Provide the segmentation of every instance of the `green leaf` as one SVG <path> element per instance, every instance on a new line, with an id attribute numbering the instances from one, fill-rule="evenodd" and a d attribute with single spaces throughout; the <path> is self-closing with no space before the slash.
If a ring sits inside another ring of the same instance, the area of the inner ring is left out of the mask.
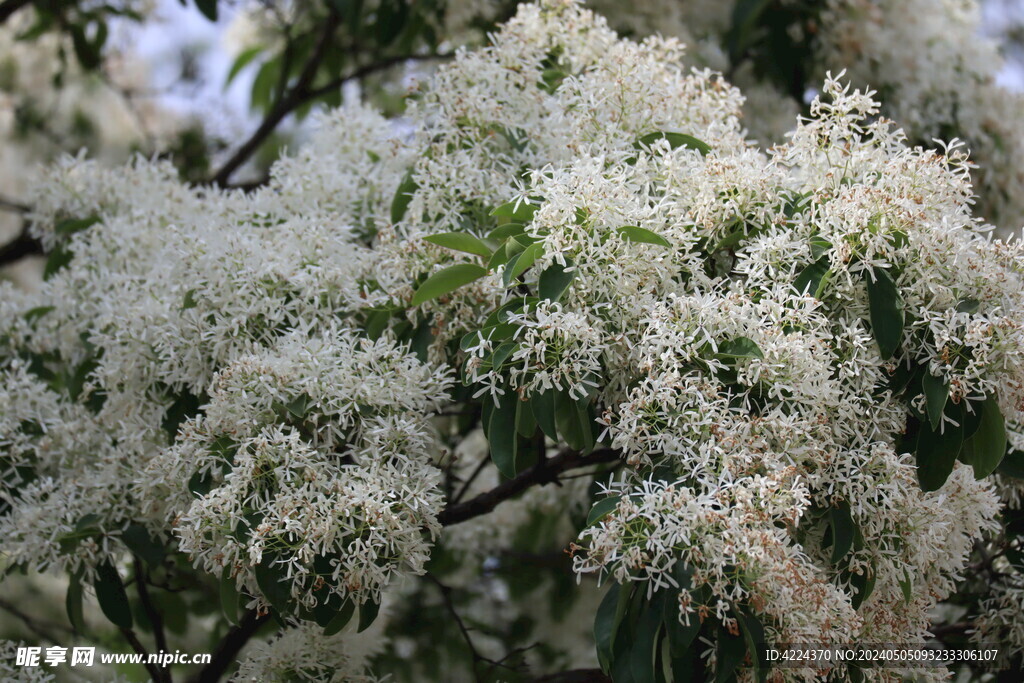
<path id="1" fill-rule="evenodd" d="M 604 597 L 595 615 L 594 626 L 594 634 L 597 652 L 601 667 L 605 672 L 609 672 L 612 659 L 612 649 L 620 618 L 620 603 L 625 602 L 622 598 L 624 593 L 628 597 L 629 590 L 623 590 L 620 584 L 613 582 Z"/>
<path id="2" fill-rule="evenodd" d="M 85 629 L 85 625 L 83 609 L 83 589 L 79 575 L 75 574 L 70 576 L 65 601 L 66 611 L 71 625 L 74 630 L 79 633 L 83 633 Z"/>
<path id="3" fill-rule="evenodd" d="M 554 390 L 548 390 L 541 393 L 531 396 L 530 401 L 534 416 L 543 433 L 550 439 L 557 441 L 558 439 L 555 416 L 555 395 Z"/>
<path id="4" fill-rule="evenodd" d="M 724 683 L 732 678 L 734 672 L 743 660 L 746 653 L 746 643 L 743 637 L 732 635 L 720 625 L 717 631 L 717 647 L 716 652 L 717 658 L 715 678 L 715 683 Z"/>
<path id="5" fill-rule="evenodd" d="M 933 430 L 938 429 L 948 397 L 949 384 L 943 377 L 934 375 L 929 372 L 925 372 L 922 379 L 922 387 L 926 400 L 926 406 L 928 418 Z"/>
<path id="6" fill-rule="evenodd" d="M 980 422 L 976 433 L 965 442 L 961 459 L 964 463 L 972 466 L 976 479 L 981 479 L 989 475 L 998 468 L 1006 454 L 1007 446 L 1007 438 L 1004 420 L 996 400 L 990 397 L 980 404 Z"/>
<path id="7" fill-rule="evenodd" d="M 701 621 L 695 615 L 691 615 L 688 626 L 680 622 L 680 613 L 678 600 L 667 600 L 664 606 L 664 623 L 670 646 L 670 651 L 673 658 L 680 658 L 687 652 L 700 630 Z"/>
<path id="8" fill-rule="evenodd" d="M 944 429 L 941 434 L 927 423 L 921 423 L 917 441 L 916 458 L 918 470 L 918 478 L 924 491 L 933 491 L 939 489 L 945 482 L 952 470 L 963 443 L 963 429 L 948 422 L 943 425 Z M 963 423 L 962 416 L 956 422 Z"/>
<path id="9" fill-rule="evenodd" d="M 141 558 L 153 568 L 161 565 L 165 556 L 165 550 L 162 544 L 153 538 L 147 528 L 140 524 L 131 524 L 122 531 L 121 539 L 131 552 Z"/>
<path id="10" fill-rule="evenodd" d="M 516 422 L 517 402 L 513 396 L 507 394 L 502 402 L 501 406 L 495 406 L 492 411 L 487 426 L 487 437 L 492 460 L 501 474 L 508 478 L 513 478 L 517 472 L 515 463 L 517 442 Z"/>
<path id="11" fill-rule="evenodd" d="M 718 350 L 716 357 L 728 359 L 736 359 L 751 358 L 764 359 L 764 354 L 756 343 L 752 340 L 743 336 L 724 342 L 718 346 Z"/>
<path id="12" fill-rule="evenodd" d="M 411 306 L 417 306 L 448 293 L 464 285 L 474 281 L 486 275 L 487 271 L 483 267 L 473 264 L 463 263 L 451 266 L 435 273 L 422 283 L 413 295 Z"/>
<path id="13" fill-rule="evenodd" d="M 760 683 L 766 681 L 769 670 L 769 666 L 765 658 L 764 646 L 766 642 L 766 638 L 764 628 L 760 621 L 753 613 L 743 612 L 739 616 L 738 621 L 746 646 L 747 652 L 749 652 L 753 663 L 753 668 L 756 680 Z"/>
<path id="14" fill-rule="evenodd" d="M 633 634 L 633 642 L 630 654 L 630 666 L 634 679 L 639 682 L 655 681 L 655 663 L 658 643 L 662 622 L 662 607 L 664 600 L 664 592 L 655 593 L 651 603 L 641 614 Z"/>
<path id="15" fill-rule="evenodd" d="M 527 401 L 516 400 L 517 407 L 516 420 L 517 433 L 525 439 L 529 439 L 535 435 L 537 428 L 536 420 L 533 414 L 531 404 Z M 517 471 L 521 471 L 522 467 L 517 463 Z"/>
<path id="16" fill-rule="evenodd" d="M 234 61 L 225 80 L 225 88 L 230 85 L 236 76 L 258 56 L 260 55 L 264 48 L 258 45 L 244 50 Z"/>
<path id="17" fill-rule="evenodd" d="M 543 255 L 544 251 L 544 245 L 540 241 L 525 248 L 522 252 L 511 259 L 506 265 L 503 275 L 504 285 L 509 286 L 511 282 L 533 265 L 539 257 Z"/>
<path id="18" fill-rule="evenodd" d="M 184 294 L 181 310 L 186 310 L 194 308 L 197 306 L 197 302 L 195 298 L 196 289 L 194 288 L 189 290 Z"/>
<path id="19" fill-rule="evenodd" d="M 508 220 L 508 222 L 517 222 L 525 224 L 531 221 L 539 208 L 539 203 L 543 199 L 538 197 L 530 197 L 531 204 L 520 198 L 499 206 L 492 210 L 490 215 L 497 218 L 503 218 Z"/>
<path id="20" fill-rule="evenodd" d="M 540 298 L 555 302 L 559 301 L 575 277 L 577 271 L 573 268 L 574 264 L 571 259 L 566 259 L 566 265 L 562 266 L 556 262 L 543 271 L 540 276 L 538 290 Z"/>
<path id="21" fill-rule="evenodd" d="M 602 499 L 593 505 L 589 513 L 586 523 L 587 528 L 593 526 L 602 520 L 615 510 L 621 500 L 621 496 L 614 495 Z"/>
<path id="22" fill-rule="evenodd" d="M 824 256 L 831 250 L 833 245 L 827 240 L 820 236 L 816 235 L 810 239 L 810 245 L 812 257 L 816 260 L 820 259 Z"/>
<path id="23" fill-rule="evenodd" d="M 883 269 L 874 269 L 871 274 L 865 274 L 869 300 L 871 327 L 883 359 L 890 359 L 899 347 L 902 340 L 905 318 L 902 298 L 889 272 Z"/>
<path id="24" fill-rule="evenodd" d="M 349 622 L 354 614 L 355 610 L 355 604 L 353 599 L 347 599 L 335 617 L 328 624 L 324 629 L 323 634 L 326 636 L 331 636 L 336 634 L 342 630 Z"/>
<path id="25" fill-rule="evenodd" d="M 904 598 L 905 603 L 909 604 L 912 600 L 913 596 L 913 581 L 909 571 L 904 571 L 904 577 L 899 582 L 900 587 Z"/>
<path id="26" fill-rule="evenodd" d="M 80 232 L 100 222 L 100 218 L 95 216 L 79 219 L 68 219 L 58 222 L 55 226 L 55 233 L 61 236 L 65 236 Z"/>
<path id="27" fill-rule="evenodd" d="M 956 311 L 964 313 L 973 314 L 977 312 L 980 306 L 980 302 L 978 300 L 970 298 L 960 300 L 956 307 Z"/>
<path id="28" fill-rule="evenodd" d="M 1000 474 L 1011 477 L 1020 479 L 1024 479 L 1024 452 L 1015 450 L 1009 450 L 998 467 L 997 469 Z"/>
<path id="29" fill-rule="evenodd" d="M 854 609 L 859 609 L 862 604 L 873 592 L 877 575 L 873 566 L 860 574 L 852 574 L 850 579 L 851 585 L 858 592 L 851 596 L 851 603 Z"/>
<path id="30" fill-rule="evenodd" d="M 213 22 L 217 21 L 218 16 L 217 5 L 217 0 L 195 0 L 196 6 L 203 15 L 208 19 Z"/>
<path id="31" fill-rule="evenodd" d="M 671 243 L 663 237 L 649 230 L 636 226 L 623 226 L 616 230 L 622 237 L 629 241 L 656 245 L 666 247 L 672 247 Z"/>
<path id="32" fill-rule="evenodd" d="M 806 294 L 819 299 L 830 279 L 830 261 L 827 256 L 820 258 L 808 266 L 799 274 L 794 282 L 794 288 L 798 294 Z"/>
<path id="33" fill-rule="evenodd" d="M 487 235 L 487 239 L 499 242 L 503 242 L 508 239 L 525 233 L 525 226 L 521 223 L 505 223 L 490 231 Z"/>
<path id="34" fill-rule="evenodd" d="M 368 600 L 359 606 L 359 618 L 356 633 L 364 632 L 376 619 L 380 608 L 380 604 L 372 600 Z"/>
<path id="35" fill-rule="evenodd" d="M 397 189 L 390 208 L 390 217 L 392 223 L 398 223 L 404 218 L 413 195 L 418 190 L 418 186 L 413 178 L 413 172 L 411 168 L 404 176 Z"/>
<path id="36" fill-rule="evenodd" d="M 31 322 L 44 316 L 52 311 L 56 310 L 56 306 L 37 306 L 26 311 L 22 316 L 26 322 Z"/>
<path id="37" fill-rule="evenodd" d="M 634 146 L 639 149 L 645 147 L 649 147 L 655 142 L 661 139 L 667 140 L 672 149 L 676 149 L 680 147 L 684 147 L 698 151 L 702 156 L 706 156 L 711 150 L 711 147 L 704 142 L 692 136 L 686 134 L 671 132 L 653 132 L 640 137 Z"/>
<path id="38" fill-rule="evenodd" d="M 97 567 L 94 587 L 101 610 L 112 623 L 121 628 L 129 629 L 133 625 L 131 610 L 125 588 L 120 576 L 115 567 L 108 561 Z"/>
<path id="39" fill-rule="evenodd" d="M 850 505 L 847 501 L 843 501 L 829 509 L 829 516 L 833 539 L 832 560 L 834 564 L 839 562 L 848 554 L 852 547 L 856 529 L 855 523 L 852 518 Z"/>
<path id="40" fill-rule="evenodd" d="M 288 615 L 291 611 L 291 597 L 287 582 L 284 578 L 280 565 L 276 564 L 273 558 L 265 554 L 261 563 L 254 566 L 254 572 L 258 587 L 269 604 L 281 615 Z"/>
<path id="41" fill-rule="evenodd" d="M 43 275 L 43 280 L 48 280 L 54 275 L 65 267 L 71 262 L 73 254 L 68 248 L 59 242 L 50 253 L 44 266 Z"/>
<path id="42" fill-rule="evenodd" d="M 555 423 L 562 438 L 571 449 L 579 451 L 584 449 L 586 442 L 584 431 L 585 427 L 589 429 L 589 425 L 582 425 L 579 410 L 576 401 L 572 399 L 566 391 L 556 391 L 554 404 L 555 410 Z"/>
<path id="43" fill-rule="evenodd" d="M 490 258 L 493 252 L 478 238 L 468 233 L 452 232 L 448 232 L 424 237 L 424 241 L 450 249 L 480 256 L 484 258 Z"/>
<path id="44" fill-rule="evenodd" d="M 219 585 L 219 595 L 222 612 L 231 625 L 238 625 L 238 613 L 239 597 L 235 580 L 231 575 L 231 567 L 225 567 L 220 578 Z"/>

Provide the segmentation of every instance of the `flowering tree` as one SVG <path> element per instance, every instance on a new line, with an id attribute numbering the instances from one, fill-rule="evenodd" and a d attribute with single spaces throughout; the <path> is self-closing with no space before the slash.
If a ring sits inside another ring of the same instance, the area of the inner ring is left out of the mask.
<path id="1" fill-rule="evenodd" d="M 1019 677 L 1024 640 L 1018 479 L 1024 472 L 1024 245 L 995 239 L 972 211 L 971 163 L 956 141 L 935 150 L 910 145 L 872 96 L 830 75 L 785 142 L 765 152 L 744 138 L 741 92 L 715 72 L 684 67 L 682 44 L 672 38 L 621 39 L 600 17 L 568 0 L 523 5 L 483 49 L 460 52 L 413 96 L 402 131 L 367 106 L 351 103 L 320 116 L 312 143 L 274 165 L 268 183 L 249 192 L 183 185 L 170 162 L 141 160 L 115 170 L 76 158 L 53 167 L 31 196 L 33 234 L 49 255 L 40 292 L 0 288 L 0 445 L 3 469 L 0 544 L 12 570 L 64 575 L 68 618 L 79 635 L 115 634 L 86 613 L 92 600 L 125 643 L 140 652 L 175 650 L 174 638 L 201 633 L 213 660 L 186 672 L 197 680 L 368 680 L 391 673 L 398 680 L 902 680 L 905 671 L 840 663 L 791 669 L 767 667 L 762 644 L 920 643 L 933 634 L 999 644 L 1004 669 Z M 945 680 L 943 667 L 916 670 L 919 680 Z M 150 665 L 150 677 L 167 681 L 173 671 Z"/>

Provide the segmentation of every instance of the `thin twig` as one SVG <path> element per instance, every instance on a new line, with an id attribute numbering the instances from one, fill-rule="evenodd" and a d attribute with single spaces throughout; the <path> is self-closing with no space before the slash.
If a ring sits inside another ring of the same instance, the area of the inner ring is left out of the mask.
<path id="1" fill-rule="evenodd" d="M 165 683 L 169 680 L 166 670 L 162 667 L 154 663 L 150 663 L 150 654 L 138 638 L 134 631 L 130 628 L 121 627 L 120 631 L 136 653 L 142 656 L 142 661 L 143 665 L 149 673 L 152 679 L 158 683 Z"/>
<path id="2" fill-rule="evenodd" d="M 496 487 L 467 501 L 448 506 L 439 514 L 439 521 L 444 525 L 456 524 L 490 512 L 502 502 L 537 484 L 558 483 L 558 475 L 569 470 L 595 464 L 616 461 L 620 456 L 619 451 L 605 448 L 595 451 L 587 455 L 568 449 L 562 451 L 553 458 L 542 460 L 535 465 L 522 472 L 514 478 L 504 482 Z"/>
<path id="3" fill-rule="evenodd" d="M 141 561 L 137 556 L 133 556 L 134 570 L 136 578 L 136 585 L 141 603 L 153 629 L 154 639 L 157 649 L 163 652 L 167 652 L 168 648 L 162 618 L 153 604 L 147 587 L 145 570 Z"/>
<path id="4" fill-rule="evenodd" d="M 231 175 L 255 152 L 277 127 L 286 116 L 310 99 L 310 87 L 329 46 L 339 22 L 339 18 L 336 12 L 331 9 L 313 53 L 300 74 L 294 86 L 273 106 L 252 136 L 247 140 L 212 178 L 212 183 L 222 187 L 227 185 Z"/>

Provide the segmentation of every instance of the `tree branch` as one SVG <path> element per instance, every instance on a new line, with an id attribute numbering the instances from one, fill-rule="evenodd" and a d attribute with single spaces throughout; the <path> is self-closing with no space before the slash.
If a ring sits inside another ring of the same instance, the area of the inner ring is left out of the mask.
<path id="1" fill-rule="evenodd" d="M 213 177 L 211 182 L 221 187 L 226 186 L 230 177 L 262 144 L 286 116 L 308 100 L 310 88 L 339 22 L 339 18 L 336 12 L 331 10 L 313 53 L 300 74 L 294 86 L 270 110 L 258 128 Z"/>
<path id="2" fill-rule="evenodd" d="M 18 235 L 14 240 L 5 244 L 0 247 L 0 267 L 13 263 L 27 256 L 40 255 L 45 254 L 42 243 L 37 239 L 29 234 L 26 226 Z"/>
<path id="3" fill-rule="evenodd" d="M 137 556 L 133 556 L 133 561 L 136 580 L 136 586 L 140 601 L 153 629 L 154 641 L 157 649 L 163 652 L 168 652 L 167 643 L 161 616 L 152 603 L 147 586 L 145 570 L 141 561 Z"/>
<path id="4" fill-rule="evenodd" d="M 617 460 L 621 456 L 617 450 L 605 448 L 595 451 L 588 455 L 582 455 L 576 451 L 565 449 L 554 457 L 540 462 L 500 485 L 465 502 L 447 506 L 438 517 L 442 525 L 456 524 L 490 512 L 502 502 L 537 484 L 558 482 L 558 474 L 579 467 Z"/>
<path id="5" fill-rule="evenodd" d="M 17 11 L 30 4 L 32 0 L 6 0 L 0 4 L 0 23 L 4 22 Z"/>
<path id="6" fill-rule="evenodd" d="M 269 612 L 259 616 L 254 609 L 246 612 L 239 622 L 238 626 L 232 627 L 221 641 L 208 664 L 194 676 L 189 679 L 189 683 L 216 683 L 235 661 L 239 652 L 258 630 L 270 617 Z"/>
<path id="7" fill-rule="evenodd" d="M 160 683 L 166 683 L 170 680 L 168 672 L 162 667 L 149 661 L 149 653 L 139 639 L 132 629 L 121 627 L 120 630 L 122 634 L 137 654 L 142 655 L 143 665 L 149 673 L 153 681 Z"/>

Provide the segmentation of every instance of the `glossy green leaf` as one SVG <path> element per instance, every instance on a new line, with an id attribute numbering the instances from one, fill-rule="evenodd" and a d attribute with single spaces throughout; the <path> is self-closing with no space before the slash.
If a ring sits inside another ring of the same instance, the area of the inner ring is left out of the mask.
<path id="1" fill-rule="evenodd" d="M 717 645 L 716 649 L 717 661 L 715 675 L 715 683 L 724 683 L 731 680 L 736 669 L 743 661 L 746 654 L 746 643 L 743 637 L 739 635 L 732 635 L 720 625 L 716 633 L 717 639 Z"/>
<path id="2" fill-rule="evenodd" d="M 404 176 L 397 189 L 390 208 L 390 217 L 392 223 L 398 223 L 403 219 L 407 211 L 413 195 L 419 189 L 413 177 L 412 168 Z"/>
<path id="3" fill-rule="evenodd" d="M 930 424 L 933 430 L 938 429 L 948 397 L 949 384 L 944 377 L 933 375 L 929 372 L 925 372 L 922 379 L 922 387 L 926 400 L 926 409 Z"/>
<path id="4" fill-rule="evenodd" d="M 291 596 L 288 583 L 284 578 L 281 565 L 275 563 L 272 558 L 265 554 L 261 563 L 254 566 L 253 568 L 258 587 L 269 604 L 281 615 L 288 615 L 291 611 Z"/>
<path id="5" fill-rule="evenodd" d="M 211 21 L 217 21 L 218 15 L 217 0 L 195 0 L 196 6 L 205 17 Z"/>
<path id="6" fill-rule="evenodd" d="M 832 553 L 832 563 L 838 563 L 848 554 L 852 547 L 855 534 L 856 526 L 851 514 L 851 509 L 848 501 L 842 501 L 829 509 L 829 517 L 833 540 Z"/>
<path id="7" fill-rule="evenodd" d="M 69 581 L 66 595 L 65 606 L 69 621 L 73 629 L 79 633 L 83 633 L 85 629 L 85 625 L 83 607 L 83 599 L 84 593 L 80 578 L 77 574 L 69 577 Z"/>
<path id="8" fill-rule="evenodd" d="M 413 295 L 411 306 L 417 306 L 451 292 L 486 275 L 487 271 L 483 267 L 473 264 L 463 263 L 451 266 L 435 273 L 422 283 Z"/>
<path id="9" fill-rule="evenodd" d="M 598 523 L 614 511 L 621 501 L 621 496 L 614 495 L 602 499 L 595 503 L 589 512 L 586 523 L 586 527 L 591 527 Z"/>
<path id="10" fill-rule="evenodd" d="M 165 547 L 151 535 L 148 529 L 140 524 L 131 524 L 122 531 L 122 540 L 131 552 L 141 558 L 153 568 L 161 565 L 165 556 Z"/>
<path id="11" fill-rule="evenodd" d="M 927 423 L 921 423 L 916 445 L 916 459 L 918 470 L 918 478 L 924 491 L 935 491 L 943 485 L 951 472 L 962 447 L 963 439 L 963 428 L 946 422 L 941 434 Z M 956 422 L 962 423 L 962 417 Z"/>
<path id="12" fill-rule="evenodd" d="M 632 647 L 630 653 L 630 666 L 634 679 L 639 682 L 655 680 L 655 665 L 659 640 L 662 624 L 662 607 L 664 600 L 664 592 L 657 592 L 651 602 L 641 614 L 634 632 Z"/>
<path id="13" fill-rule="evenodd" d="M 350 621 L 355 612 L 355 604 L 352 598 L 346 600 L 336 615 L 328 624 L 324 629 L 323 634 L 326 636 L 331 636 L 336 634 L 342 630 Z"/>
<path id="14" fill-rule="evenodd" d="M 883 359 L 890 359 L 899 347 L 903 336 L 905 317 L 902 298 L 889 272 L 883 269 L 874 269 L 871 274 L 865 275 L 869 299 L 870 319 L 873 334 Z"/>
<path id="15" fill-rule="evenodd" d="M 531 407 L 535 418 L 543 433 L 549 438 L 557 441 L 558 437 L 555 416 L 555 394 L 554 390 L 548 390 L 541 393 L 535 394 L 530 398 Z"/>
<path id="16" fill-rule="evenodd" d="M 379 613 L 380 604 L 372 600 L 368 600 L 359 606 L 359 619 L 356 632 L 359 633 L 365 631 L 376 619 Z"/>
<path id="17" fill-rule="evenodd" d="M 977 479 L 984 478 L 997 469 L 1006 454 L 1007 446 L 1007 437 L 1004 419 L 996 400 L 989 398 L 975 408 L 980 411 L 980 421 L 977 430 L 973 436 L 965 442 L 961 458 L 964 463 L 972 466 Z"/>
<path id="18" fill-rule="evenodd" d="M 231 567 L 225 567 L 221 575 L 219 583 L 219 596 L 222 612 L 231 625 L 238 625 L 238 617 L 239 595 L 236 586 L 235 580 L 231 575 Z"/>
<path id="19" fill-rule="evenodd" d="M 487 438 L 492 460 L 501 474 L 509 479 L 516 475 L 516 456 L 517 440 L 516 421 L 517 403 L 513 396 L 504 396 L 500 406 L 496 406 L 492 409 L 487 427 Z"/>
<path id="20" fill-rule="evenodd" d="M 234 60 L 225 80 L 225 89 L 230 85 L 238 74 L 247 66 L 251 63 L 263 52 L 264 48 L 261 44 L 246 49 Z"/>
<path id="21" fill-rule="evenodd" d="M 95 580 L 93 584 L 100 607 L 103 613 L 112 623 L 121 628 L 130 629 L 133 623 L 131 609 L 122 579 L 114 566 L 107 561 L 97 567 Z"/>
<path id="22" fill-rule="evenodd" d="M 576 270 L 571 259 L 566 259 L 565 267 L 555 262 L 547 268 L 540 275 L 538 286 L 538 291 L 540 298 L 553 302 L 559 301 L 574 279 L 576 274 Z"/>
<path id="23" fill-rule="evenodd" d="M 649 147 L 655 142 L 661 139 L 666 139 L 672 149 L 683 147 L 698 151 L 702 155 L 706 155 L 711 151 L 711 147 L 704 142 L 692 136 L 686 134 L 673 132 L 653 132 L 640 137 L 635 146 L 638 148 Z"/>
<path id="24" fill-rule="evenodd" d="M 499 206 L 492 210 L 490 215 L 496 218 L 503 219 L 512 222 L 526 223 L 530 222 L 539 208 L 539 202 L 543 200 L 538 197 L 530 197 L 530 204 L 521 198 Z"/>
<path id="25" fill-rule="evenodd" d="M 764 354 L 756 343 L 752 340 L 746 337 L 737 337 L 737 338 L 724 342 L 718 346 L 718 352 L 715 356 L 726 359 L 736 359 L 751 358 L 764 359 Z"/>
<path id="26" fill-rule="evenodd" d="M 808 266 L 799 274 L 794 282 L 794 289 L 800 294 L 808 295 L 820 299 L 825 287 L 830 279 L 830 261 L 828 257 L 822 257 Z"/>
<path id="27" fill-rule="evenodd" d="M 534 265 L 537 259 L 543 255 L 544 251 L 544 246 L 542 242 L 537 242 L 526 247 L 521 253 L 509 260 L 503 274 L 504 285 L 509 286 L 513 280 Z"/>
<path id="28" fill-rule="evenodd" d="M 763 625 L 755 615 L 745 611 L 739 615 L 738 621 L 745 644 L 752 661 L 755 678 L 759 683 L 766 681 L 769 671 L 769 666 L 766 660 L 764 647 L 767 641 Z"/>
<path id="29" fill-rule="evenodd" d="M 489 259 L 492 255 L 492 251 L 478 238 L 468 233 L 452 232 L 448 232 L 424 237 L 425 241 L 450 249 L 480 256 Z"/>
<path id="30" fill-rule="evenodd" d="M 660 235 L 647 229 L 636 226 L 623 226 L 616 230 L 622 237 L 631 242 L 643 243 L 667 247 L 673 246 L 670 242 Z"/>

